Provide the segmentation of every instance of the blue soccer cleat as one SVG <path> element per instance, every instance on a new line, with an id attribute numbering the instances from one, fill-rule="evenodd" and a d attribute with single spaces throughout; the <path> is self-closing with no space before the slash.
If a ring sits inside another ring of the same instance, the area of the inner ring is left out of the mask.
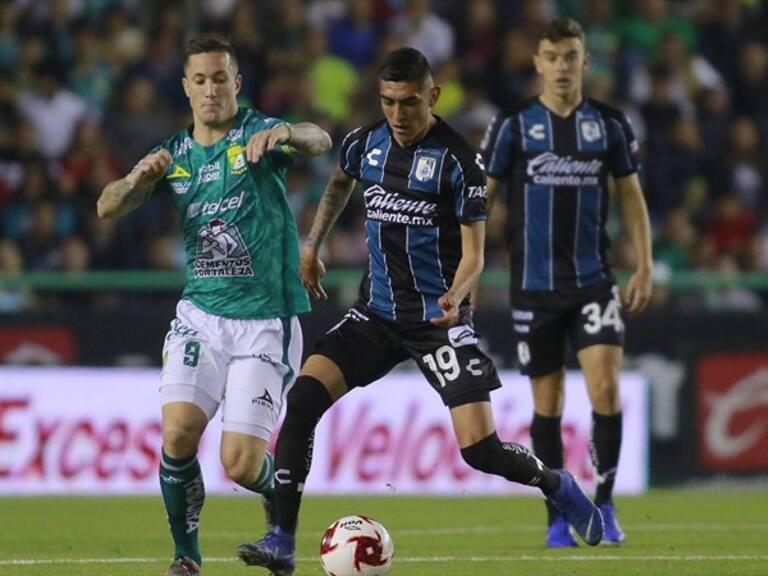
<path id="1" fill-rule="evenodd" d="M 600 511 L 586 495 L 570 473 L 560 470 L 553 471 L 560 476 L 560 486 L 548 499 L 560 510 L 568 522 L 588 545 L 595 546 L 601 542 L 603 535 L 603 521 Z"/>
<path id="2" fill-rule="evenodd" d="M 599 509 L 602 515 L 604 524 L 604 532 L 602 542 L 602 544 L 618 545 L 623 543 L 626 537 L 616 517 L 615 509 L 612 502 L 599 505 Z"/>
<path id="3" fill-rule="evenodd" d="M 562 548 L 577 547 L 578 545 L 571 533 L 569 524 L 564 516 L 557 515 L 547 529 L 546 546 L 549 548 Z"/>
<path id="4" fill-rule="evenodd" d="M 261 566 L 266 568 L 275 576 L 290 576 L 295 571 L 295 536 L 282 531 L 278 525 L 261 539 L 252 544 L 243 544 L 237 547 L 238 556 L 247 566 Z"/>

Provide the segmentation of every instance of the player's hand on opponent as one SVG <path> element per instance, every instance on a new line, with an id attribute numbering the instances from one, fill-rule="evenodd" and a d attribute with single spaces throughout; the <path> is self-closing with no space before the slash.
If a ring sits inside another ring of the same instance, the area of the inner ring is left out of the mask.
<path id="1" fill-rule="evenodd" d="M 263 155 L 280 145 L 288 143 L 292 135 L 290 127 L 286 124 L 279 124 L 279 125 L 267 130 L 257 132 L 251 137 L 246 146 L 246 158 L 248 162 L 257 163 Z"/>
<path id="2" fill-rule="evenodd" d="M 650 300 L 652 292 L 652 271 L 638 270 L 631 277 L 627 285 L 624 296 L 624 303 L 627 314 L 631 317 L 639 315 L 647 306 Z"/>
<path id="3" fill-rule="evenodd" d="M 324 264 L 317 256 L 317 252 L 309 246 L 302 249 L 299 268 L 299 272 L 303 285 L 310 295 L 317 299 L 327 300 L 327 295 L 321 285 L 321 280 L 326 272 Z"/>
<path id="4" fill-rule="evenodd" d="M 172 157 L 169 151 L 164 148 L 154 153 L 149 154 L 140 160 L 130 173 L 124 179 L 134 188 L 143 188 L 153 184 L 163 177 L 168 167 L 172 162 Z"/>
<path id="5" fill-rule="evenodd" d="M 455 297 L 450 293 L 446 293 L 438 299 L 438 304 L 443 313 L 442 317 L 431 319 L 431 323 L 441 328 L 449 328 L 457 324 L 459 320 L 459 305 Z"/>

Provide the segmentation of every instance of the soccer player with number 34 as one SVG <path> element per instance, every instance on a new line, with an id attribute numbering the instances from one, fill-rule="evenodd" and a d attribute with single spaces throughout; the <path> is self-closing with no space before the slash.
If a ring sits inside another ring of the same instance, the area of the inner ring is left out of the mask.
<path id="1" fill-rule="evenodd" d="M 593 409 L 592 455 L 597 475 L 596 501 L 605 520 L 605 543 L 620 544 L 625 537 L 616 519 L 612 496 L 621 443 L 622 419 L 619 392 L 619 379 L 624 339 L 623 304 L 630 315 L 640 314 L 650 300 L 652 262 L 648 213 L 638 179 L 638 146 L 626 117 L 621 111 L 582 96 L 582 73 L 588 63 L 584 34 L 578 22 L 565 18 L 550 22 L 541 33 L 533 62 L 543 79 L 543 93 L 521 104 L 512 114 L 495 118 L 481 145 L 487 167 L 489 207 L 502 182 L 507 181 L 508 221 L 511 261 L 511 294 L 512 312 L 520 368 L 531 379 L 534 399 L 534 416 L 530 431 L 535 454 L 549 467 L 562 468 L 564 459 L 560 423 L 564 402 L 564 354 L 567 340 L 575 351 L 584 374 Z M 638 261 L 622 302 L 607 259 L 609 243 L 605 228 L 609 202 L 608 175 L 613 177 L 626 228 Z M 563 514 L 550 500 L 547 545 L 554 548 L 576 546 Z"/>

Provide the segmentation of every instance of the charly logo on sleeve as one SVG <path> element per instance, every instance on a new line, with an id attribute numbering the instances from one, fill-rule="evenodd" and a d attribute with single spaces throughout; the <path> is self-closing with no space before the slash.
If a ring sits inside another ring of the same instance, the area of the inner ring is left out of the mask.
<path id="1" fill-rule="evenodd" d="M 194 265 L 194 278 L 223 277 L 234 277 L 253 276 L 252 259 L 236 225 L 227 222 L 219 218 L 214 218 L 199 230 Z"/>
<path id="2" fill-rule="evenodd" d="M 381 186 L 377 184 L 372 186 L 365 190 L 364 195 L 366 207 L 367 219 L 418 226 L 436 226 L 435 219 L 437 213 L 437 204 L 414 198 L 406 198 L 395 192 L 388 192 Z"/>

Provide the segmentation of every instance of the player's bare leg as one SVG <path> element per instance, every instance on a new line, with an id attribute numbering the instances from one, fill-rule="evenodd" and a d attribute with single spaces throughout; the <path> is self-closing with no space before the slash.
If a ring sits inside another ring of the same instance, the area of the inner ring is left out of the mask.
<path id="1" fill-rule="evenodd" d="M 592 443 L 592 456 L 597 478 L 597 485 L 595 500 L 603 515 L 605 523 L 605 532 L 603 542 L 607 544 L 620 544 L 625 541 L 625 536 L 617 520 L 612 499 L 612 494 L 616 476 L 621 445 L 622 421 L 619 387 L 619 377 L 624 352 L 620 346 L 608 345 L 595 345 L 580 350 L 577 355 L 583 371 L 593 410 Z"/>
<path id="2" fill-rule="evenodd" d="M 186 402 L 172 402 L 162 406 L 163 447 L 159 473 L 162 496 L 175 546 L 174 561 L 165 574 L 173 576 L 180 575 L 193 575 L 199 573 L 201 558 L 198 542 L 198 526 L 205 495 L 203 480 L 199 464 L 196 457 L 198 444 L 208 421 L 204 412 L 196 405 Z"/>
<path id="3" fill-rule="evenodd" d="M 223 431 L 222 436 L 220 455 L 222 464 L 229 478 L 241 486 L 260 495 L 265 515 L 265 522 L 267 530 L 271 530 L 275 523 L 274 488 L 274 462 L 272 456 L 267 450 L 267 441 L 259 437 L 228 431 Z"/>

